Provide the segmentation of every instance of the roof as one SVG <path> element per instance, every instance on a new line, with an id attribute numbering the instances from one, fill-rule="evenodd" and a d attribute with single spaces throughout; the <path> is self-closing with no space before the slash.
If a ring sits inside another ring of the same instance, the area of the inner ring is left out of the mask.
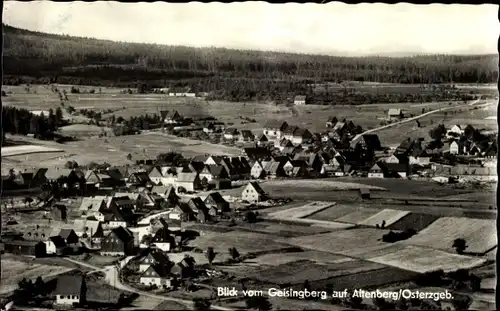
<path id="1" fill-rule="evenodd" d="M 151 269 L 155 271 L 158 275 L 159 276 L 163 278 L 163 277 L 167 277 L 169 274 L 169 272 L 165 266 L 161 264 L 157 264 L 155 265 L 150 265 L 150 267 L 143 273 L 145 274 L 149 270 Z"/>
<path id="2" fill-rule="evenodd" d="M 53 168 L 49 168 L 46 172 L 45 174 L 46 178 L 50 180 L 54 180 L 58 179 L 62 177 L 68 177 L 72 172 L 72 170 L 70 169 L 63 169 Z"/>
<path id="3" fill-rule="evenodd" d="M 343 122 L 337 122 L 333 128 L 333 131 L 336 131 L 343 128 L 346 124 Z"/>
<path id="4" fill-rule="evenodd" d="M 129 230 L 120 226 L 120 227 L 113 229 L 112 232 L 122 241 L 127 242 L 134 239 L 133 233 Z"/>
<path id="5" fill-rule="evenodd" d="M 222 196 L 219 192 L 212 192 L 214 193 L 210 193 L 205 200 L 206 201 L 209 197 L 216 203 L 227 203 L 227 202 Z"/>
<path id="6" fill-rule="evenodd" d="M 278 120 L 269 120 L 264 124 L 264 128 L 273 129 L 277 129 L 284 130 L 288 125 L 288 123 L 284 121 Z"/>
<path id="7" fill-rule="evenodd" d="M 191 198 L 188 203 L 190 208 L 195 212 L 197 212 L 201 210 L 206 210 L 206 205 L 200 197 L 193 197 L 195 198 Z"/>
<path id="8" fill-rule="evenodd" d="M 251 187 L 253 187 L 256 191 L 258 193 L 262 195 L 266 195 L 265 191 L 261 188 L 259 184 L 255 182 L 252 182 L 248 183 L 246 188 L 250 186 Z"/>
<path id="9" fill-rule="evenodd" d="M 299 127 L 294 125 L 293 126 L 289 126 L 284 130 L 284 134 L 292 135 L 296 132 L 295 131 L 299 129 Z"/>
<path id="10" fill-rule="evenodd" d="M 293 144 L 290 140 L 286 139 L 282 139 L 281 143 L 280 141 L 280 146 L 283 147 L 293 147 Z"/>
<path id="11" fill-rule="evenodd" d="M 95 220 L 76 219 L 73 223 L 73 227 L 76 233 L 77 232 L 83 232 L 87 231 L 85 229 L 87 228 L 89 232 L 92 232 L 92 234 L 96 233 L 100 226 L 100 222 Z"/>
<path id="12" fill-rule="evenodd" d="M 224 157 L 222 156 L 213 155 L 213 156 L 208 157 L 211 158 L 216 164 L 220 164 L 223 161 Z"/>
<path id="13" fill-rule="evenodd" d="M 64 275 L 57 278 L 57 285 L 56 289 L 54 293 L 57 295 L 80 295 L 82 291 L 82 287 L 84 283 L 84 279 L 83 275 Z"/>
<path id="14" fill-rule="evenodd" d="M 268 140 L 267 136 L 263 134 L 259 136 L 257 140 L 260 142 L 267 142 Z"/>
<path id="15" fill-rule="evenodd" d="M 293 136 L 298 137 L 302 137 L 307 136 L 308 133 L 310 136 L 310 134 L 309 130 L 308 130 L 304 128 L 298 128 L 293 134 Z"/>
<path id="16" fill-rule="evenodd" d="M 58 230 L 51 227 L 32 227 L 26 229 L 22 239 L 34 241 L 46 240 L 53 236 L 57 236 L 59 232 L 58 231 Z"/>
<path id="17" fill-rule="evenodd" d="M 239 131 L 235 128 L 229 128 L 225 129 L 224 133 L 227 134 L 236 135 L 238 132 Z"/>
<path id="18" fill-rule="evenodd" d="M 295 101 L 301 100 L 300 101 L 306 100 L 306 96 L 304 95 L 298 95 L 296 96 L 295 97 Z"/>
<path id="19" fill-rule="evenodd" d="M 385 169 L 391 172 L 405 172 L 408 170 L 408 166 L 404 164 L 398 163 L 384 163 L 382 164 Z"/>
<path id="20" fill-rule="evenodd" d="M 200 162 L 205 162 L 209 157 L 209 155 L 205 155 L 207 154 L 203 155 L 198 155 L 192 158 L 193 161 Z"/>
<path id="21" fill-rule="evenodd" d="M 182 213 L 188 214 L 192 214 L 194 213 L 190 206 L 186 203 L 179 203 L 175 208 L 175 210 L 177 210 Z"/>
<path id="22" fill-rule="evenodd" d="M 252 139 L 254 138 L 254 134 L 249 130 L 241 130 L 240 133 L 242 137 Z"/>
<path id="23" fill-rule="evenodd" d="M 177 178 L 177 182 L 189 182 L 191 183 L 195 181 L 198 175 L 198 173 L 194 172 L 188 172 L 190 173 L 182 172 L 178 174 Z"/>
<path id="24" fill-rule="evenodd" d="M 202 171 L 205 166 L 204 161 L 203 162 L 197 161 L 192 161 L 189 163 L 189 167 L 190 167 L 192 172 L 196 172 L 198 173 Z"/>
<path id="25" fill-rule="evenodd" d="M 66 246 L 66 244 L 64 238 L 60 236 L 52 236 L 54 237 L 50 237 L 50 239 L 54 244 L 56 248 L 61 248 Z"/>
<path id="26" fill-rule="evenodd" d="M 375 150 L 379 150 L 382 148 L 380 140 L 377 134 L 366 134 L 362 136 L 362 137 L 366 145 L 369 149 Z"/>
<path id="27" fill-rule="evenodd" d="M 67 239 L 74 230 L 72 229 L 61 229 L 58 235 L 59 236 L 65 239 Z"/>
<path id="28" fill-rule="evenodd" d="M 82 211 L 89 211 L 98 212 L 101 207 L 101 206 L 105 206 L 108 199 L 106 196 L 96 196 L 92 197 L 84 197 L 80 206 L 79 210 Z"/>
<path id="29" fill-rule="evenodd" d="M 244 149 L 245 153 L 247 156 L 251 161 L 255 161 L 264 159 L 269 158 L 271 157 L 271 153 L 267 148 L 259 147 L 254 147 L 252 148 L 246 148 Z"/>
<path id="30" fill-rule="evenodd" d="M 156 194 L 162 195 L 169 196 L 170 194 L 174 189 L 175 188 L 171 185 L 167 185 L 169 186 L 154 186 L 151 191 L 151 193 Z"/>

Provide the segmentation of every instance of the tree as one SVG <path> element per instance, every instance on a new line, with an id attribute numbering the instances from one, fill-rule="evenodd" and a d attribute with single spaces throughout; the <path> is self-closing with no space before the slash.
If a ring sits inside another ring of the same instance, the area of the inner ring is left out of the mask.
<path id="1" fill-rule="evenodd" d="M 132 160 L 132 156 L 129 152 L 129 154 L 127 154 L 127 160 L 131 161 Z"/>
<path id="2" fill-rule="evenodd" d="M 429 136 L 434 140 L 441 140 L 446 133 L 447 132 L 446 128 L 443 124 L 439 124 L 434 128 L 429 131 Z"/>
<path id="3" fill-rule="evenodd" d="M 233 248 L 229 248 L 229 253 L 231 257 L 233 260 L 237 260 L 240 256 L 239 252 L 238 251 L 235 247 L 231 247 Z"/>
<path id="4" fill-rule="evenodd" d="M 196 298 L 194 299 L 193 300 L 193 307 L 195 311 L 206 311 L 210 310 L 211 304 L 210 300 L 201 298 Z"/>
<path id="5" fill-rule="evenodd" d="M 465 295 L 455 295 L 454 299 L 452 300 L 452 304 L 455 310 L 458 311 L 464 311 L 468 310 L 471 304 L 472 304 L 472 300 L 469 296 Z"/>
<path id="6" fill-rule="evenodd" d="M 255 213 L 251 211 L 248 211 L 246 214 L 246 219 L 248 223 L 255 223 L 257 221 L 257 217 Z"/>
<path id="7" fill-rule="evenodd" d="M 469 277 L 471 290 L 475 291 L 479 291 L 481 288 L 481 278 L 474 274 L 470 274 L 470 276 Z"/>
<path id="8" fill-rule="evenodd" d="M 214 247 L 208 247 L 206 253 L 206 257 L 209 263 L 212 264 L 212 263 L 215 258 L 216 254 L 213 248 Z"/>
<path id="9" fill-rule="evenodd" d="M 39 295 L 45 295 L 45 283 L 42 278 L 41 276 L 38 276 L 34 284 L 34 292 Z"/>
<path id="10" fill-rule="evenodd" d="M 260 311 L 268 311 L 272 309 L 272 305 L 269 301 L 268 297 L 262 296 L 248 296 L 245 298 L 245 302 L 247 309 L 256 309 Z"/>
<path id="11" fill-rule="evenodd" d="M 61 108 L 59 107 L 57 107 L 55 113 L 55 121 L 57 126 L 60 126 L 63 122 L 63 113 Z"/>
<path id="12" fill-rule="evenodd" d="M 454 240 L 452 247 L 455 248 L 456 252 L 459 254 L 463 254 L 463 253 L 468 246 L 465 240 L 466 239 L 458 238 Z"/>

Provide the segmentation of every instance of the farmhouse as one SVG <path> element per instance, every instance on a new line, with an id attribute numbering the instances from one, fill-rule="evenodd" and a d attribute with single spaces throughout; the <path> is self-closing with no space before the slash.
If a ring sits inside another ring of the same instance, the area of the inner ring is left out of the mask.
<path id="1" fill-rule="evenodd" d="M 260 135 L 256 140 L 256 144 L 258 147 L 262 147 L 267 145 L 269 142 L 269 141 L 266 135 L 264 134 Z"/>
<path id="2" fill-rule="evenodd" d="M 264 168 L 262 164 L 258 161 L 255 161 L 255 162 L 251 169 L 251 173 L 250 174 L 253 179 L 259 179 L 264 177 Z"/>
<path id="3" fill-rule="evenodd" d="M 193 191 L 201 189 L 201 182 L 199 176 L 199 174 L 195 173 L 179 173 L 177 179 L 175 183 L 175 187 L 177 188 L 177 192 L 184 191 L 193 192 Z"/>
<path id="4" fill-rule="evenodd" d="M 268 200 L 268 196 L 264 191 L 258 184 L 254 182 L 251 182 L 247 184 L 242 193 L 242 200 L 245 201 L 252 203 L 256 203 L 262 201 Z"/>
<path id="5" fill-rule="evenodd" d="M 384 170 L 381 162 L 374 164 L 370 169 L 368 174 L 368 178 L 384 178 Z"/>
<path id="6" fill-rule="evenodd" d="M 309 131 L 309 130 L 302 128 L 298 128 L 293 134 L 291 141 L 294 145 L 299 145 L 305 142 L 306 142 L 312 138 L 312 134 Z"/>
<path id="7" fill-rule="evenodd" d="M 196 215 L 196 213 L 190 208 L 188 204 L 184 203 L 179 203 L 168 215 L 170 220 L 172 220 L 191 221 L 195 219 Z"/>
<path id="8" fill-rule="evenodd" d="M 157 230 L 151 242 L 151 245 L 155 246 L 156 248 L 161 250 L 165 252 L 167 252 L 174 248 L 175 248 L 175 240 L 170 234 L 170 232 L 168 228 L 163 227 Z"/>
<path id="9" fill-rule="evenodd" d="M 56 305 L 70 305 L 79 304 L 85 302 L 86 298 L 86 283 L 83 275 L 64 275 L 57 278 L 57 285 L 54 293 L 56 297 Z"/>
<path id="10" fill-rule="evenodd" d="M 254 141 L 255 137 L 255 135 L 249 130 L 242 130 L 240 131 L 239 140 L 241 142 L 250 142 Z"/>
<path id="11" fill-rule="evenodd" d="M 166 186 L 154 186 L 151 191 L 151 193 L 156 194 L 160 196 L 166 201 L 169 206 L 174 206 L 178 203 L 179 199 L 179 198 L 175 192 L 175 190 L 174 186 L 170 185 Z"/>
<path id="12" fill-rule="evenodd" d="M 183 117 L 176 111 L 170 111 L 172 112 L 166 111 L 162 111 L 162 117 L 164 121 L 164 123 L 169 124 L 179 124 L 183 121 Z"/>
<path id="13" fill-rule="evenodd" d="M 403 117 L 403 113 L 402 109 L 396 108 L 390 108 L 388 112 L 388 117 L 391 118 L 401 118 Z"/>
<path id="14" fill-rule="evenodd" d="M 169 265 L 169 259 L 167 255 L 162 251 L 154 249 L 153 249 L 149 251 L 147 255 L 142 258 L 142 259 L 139 263 L 139 271 L 142 272 L 146 271 L 151 265 L 160 265 L 165 266 Z"/>
<path id="15" fill-rule="evenodd" d="M 34 188 L 42 186 L 47 180 L 45 175 L 47 170 L 46 168 L 40 168 L 38 169 L 29 169 L 31 170 L 26 169 L 18 172 L 15 178 L 15 182 L 19 185 L 26 188 Z"/>
<path id="16" fill-rule="evenodd" d="M 101 244 L 101 255 L 110 256 L 117 256 L 134 255 L 134 237 L 133 233 L 129 230 L 123 227 L 119 227 L 112 230 L 103 240 Z"/>
<path id="17" fill-rule="evenodd" d="M 270 160 L 272 155 L 269 149 L 262 147 L 257 147 L 253 148 L 244 148 L 244 150 L 243 155 L 247 157 L 249 159 L 250 163 L 254 163 L 257 161 L 266 161 Z"/>
<path id="18" fill-rule="evenodd" d="M 297 95 L 296 97 L 295 95 L 294 101 L 294 105 L 306 105 L 306 98 L 307 100 L 306 96 L 302 95 Z"/>
<path id="19" fill-rule="evenodd" d="M 230 211 L 230 206 L 228 202 L 223 198 L 219 192 L 214 192 L 212 193 L 211 193 L 205 198 L 204 202 L 205 206 L 208 208 L 210 216 L 215 216 Z"/>
<path id="20" fill-rule="evenodd" d="M 264 134 L 269 137 L 274 138 L 281 138 L 281 137 L 288 126 L 288 124 L 286 121 L 270 120 L 264 126 Z"/>
<path id="21" fill-rule="evenodd" d="M 96 243 L 100 243 L 104 237 L 104 233 L 101 222 L 97 221 L 89 220 L 76 219 L 73 224 L 73 227 L 78 237 L 85 239 L 90 238 L 92 242 Z"/>
<path id="22" fill-rule="evenodd" d="M 3 243 L 4 248 L 4 252 L 19 255 L 26 255 L 30 256 L 43 257 L 47 255 L 46 245 L 47 244 L 41 241 L 34 241 L 12 240 L 4 240 Z"/>
<path id="23" fill-rule="evenodd" d="M 228 128 L 224 130 L 224 139 L 229 140 L 235 140 L 238 136 L 238 130 L 235 128 Z"/>
<path id="24" fill-rule="evenodd" d="M 104 216 L 103 211 L 106 211 L 108 198 L 104 196 L 96 196 L 92 197 L 84 197 L 80 206 L 79 210 L 84 218 L 93 217 L 99 221 L 104 221 Z"/>
<path id="25" fill-rule="evenodd" d="M 326 126 L 327 128 L 331 128 L 331 127 L 335 126 L 338 121 L 338 119 L 334 116 L 332 116 L 327 119 Z"/>

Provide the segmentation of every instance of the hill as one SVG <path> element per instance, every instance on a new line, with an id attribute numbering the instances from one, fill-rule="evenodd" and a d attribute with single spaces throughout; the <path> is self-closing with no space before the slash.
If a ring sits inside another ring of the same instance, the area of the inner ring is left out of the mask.
<path id="1" fill-rule="evenodd" d="M 387 57 L 359 57 L 355 58 L 216 48 L 200 48 L 118 42 L 35 32 L 3 25 L 4 84 L 41 83 L 86 84 L 104 86 L 136 87 L 138 83 L 147 83 L 150 87 L 189 86 L 198 91 L 214 91 L 218 97 L 233 100 L 268 97 L 272 99 L 282 99 L 291 94 L 312 92 L 307 83 L 322 81 L 362 81 L 411 84 L 430 83 L 492 83 L 497 81 L 498 69 L 498 55 L 459 56 L 447 55 L 435 55 L 393 58 Z"/>

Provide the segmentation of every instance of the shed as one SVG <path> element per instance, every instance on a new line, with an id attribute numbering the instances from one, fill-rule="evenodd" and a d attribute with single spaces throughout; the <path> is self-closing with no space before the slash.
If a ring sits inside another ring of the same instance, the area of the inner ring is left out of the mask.
<path id="1" fill-rule="evenodd" d="M 367 188 L 360 188 L 360 194 L 362 199 L 370 199 L 370 190 Z"/>

